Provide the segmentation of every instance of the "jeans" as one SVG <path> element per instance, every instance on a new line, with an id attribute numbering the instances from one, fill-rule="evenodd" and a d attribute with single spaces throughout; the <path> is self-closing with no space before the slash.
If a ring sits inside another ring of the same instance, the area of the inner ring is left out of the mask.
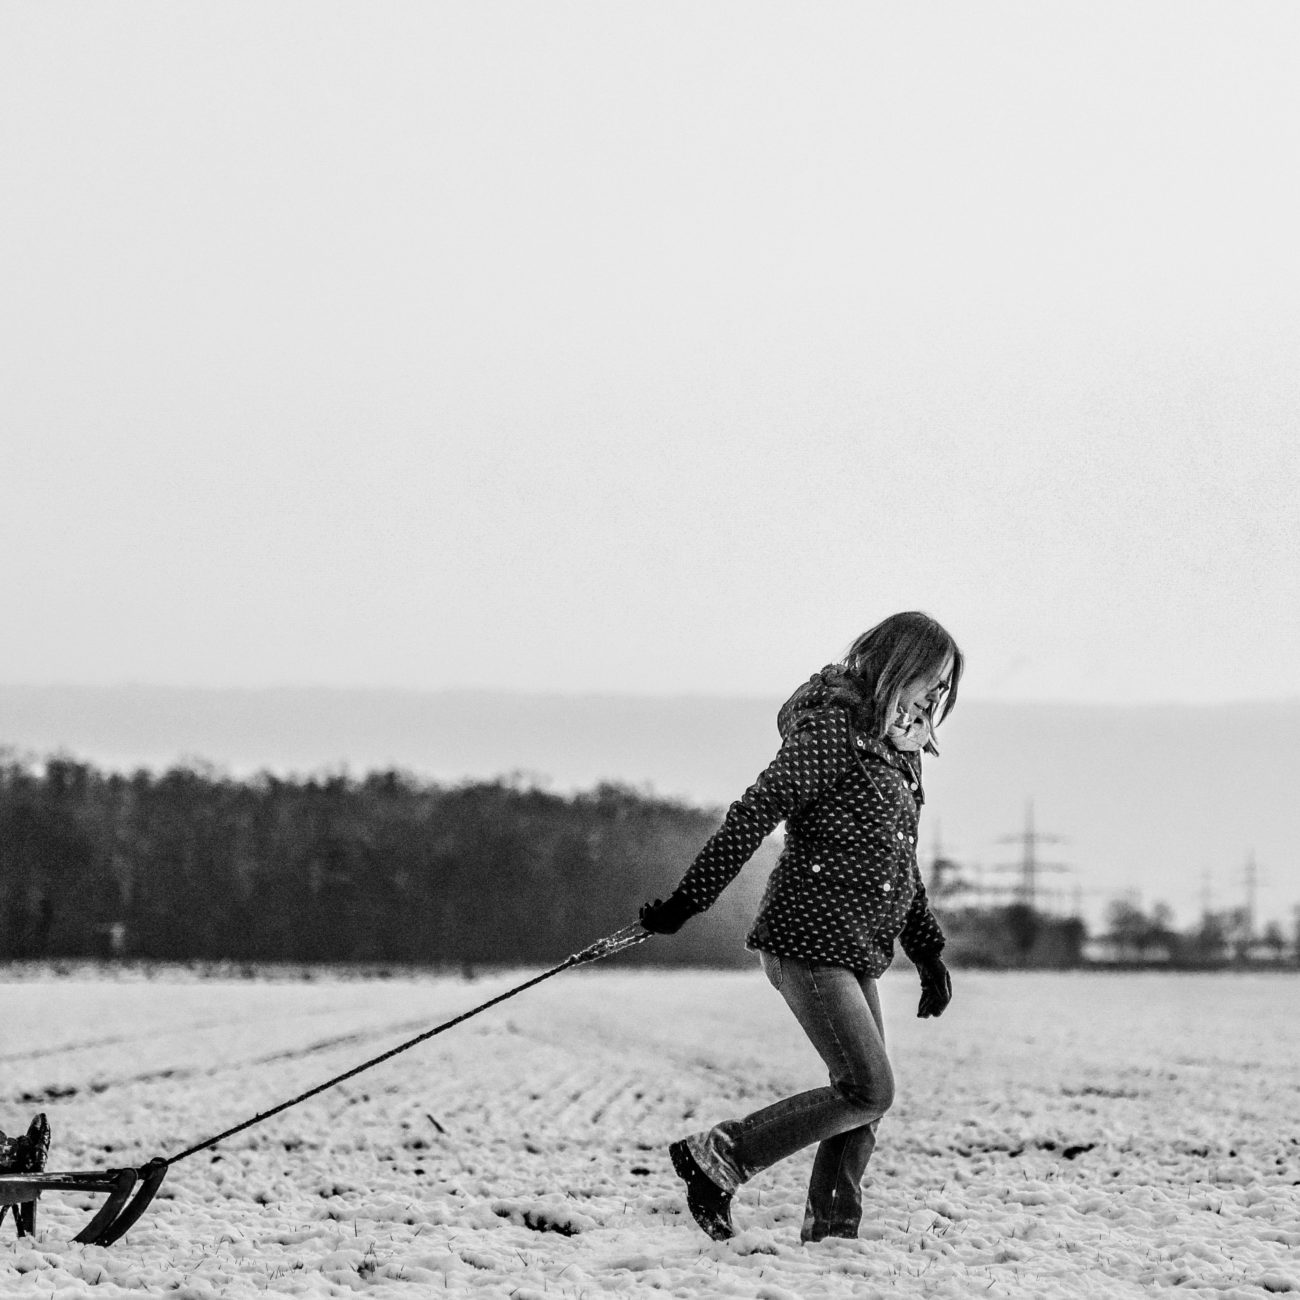
<path id="1" fill-rule="evenodd" d="M 875 1145 L 878 1122 L 893 1102 L 894 1080 L 885 1047 L 881 1009 L 875 979 L 842 967 L 807 962 L 764 952 L 760 955 L 767 978 L 783 996 L 829 1070 L 830 1086 L 795 1094 L 737 1120 L 725 1121 L 686 1140 L 698 1164 L 723 1190 L 732 1191 L 760 1171 L 808 1145 L 817 1143 L 801 1234 L 803 1241 L 856 1236 L 861 1218 L 861 1180 Z"/>

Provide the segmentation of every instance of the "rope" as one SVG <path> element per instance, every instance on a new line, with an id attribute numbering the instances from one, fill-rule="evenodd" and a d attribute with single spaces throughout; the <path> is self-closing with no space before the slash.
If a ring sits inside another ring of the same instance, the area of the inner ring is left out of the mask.
<path id="1" fill-rule="evenodd" d="M 594 943 L 552 968 L 517 986 L 453 1018 L 278 1105 L 163 1160 L 164 1165 L 169 1166 L 194 1155 L 305 1101 L 365 1071 L 566 970 L 619 953 L 651 937 L 651 933 L 634 923 Z"/>

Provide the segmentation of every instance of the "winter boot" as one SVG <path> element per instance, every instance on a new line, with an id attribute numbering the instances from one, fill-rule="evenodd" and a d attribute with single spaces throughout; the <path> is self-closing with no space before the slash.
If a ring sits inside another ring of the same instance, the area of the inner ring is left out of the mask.
<path id="1" fill-rule="evenodd" d="M 699 1226 L 711 1238 L 718 1241 L 725 1240 L 736 1234 L 730 1216 L 731 1194 L 720 1187 L 700 1168 L 683 1139 L 670 1144 L 669 1153 L 674 1169 L 685 1184 L 688 1208 Z"/>

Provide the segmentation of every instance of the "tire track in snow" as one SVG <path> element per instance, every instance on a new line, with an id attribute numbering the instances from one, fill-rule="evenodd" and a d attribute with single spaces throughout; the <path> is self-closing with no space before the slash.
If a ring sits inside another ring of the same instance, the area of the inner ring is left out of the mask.
<path id="1" fill-rule="evenodd" d="M 37 1105 L 64 1100 L 83 1094 L 98 1095 L 117 1089 L 158 1082 L 217 1078 L 232 1071 L 241 1071 L 257 1066 L 300 1061 L 347 1046 L 355 1046 L 412 1033 L 428 1026 L 426 1020 L 400 1022 L 375 1029 L 353 1032 L 319 1040 L 299 1048 L 285 1049 L 259 1056 L 228 1059 L 210 1066 L 187 1066 L 167 1067 L 108 1078 L 93 1079 L 79 1084 L 47 1084 L 9 1094 L 7 1100 L 24 1105 Z M 113 1046 L 139 1041 L 136 1036 L 119 1036 L 100 1044 Z M 244 1024 L 239 1020 L 216 1022 L 216 1027 L 226 1024 Z"/>
<path id="2" fill-rule="evenodd" d="M 147 1042 L 153 1044 L 174 1040 L 179 1044 L 231 1028 L 246 1032 L 256 1021 L 245 1014 L 213 1018 L 165 1028 L 149 1025 L 136 1032 L 107 1035 L 0 1054 L 0 1065 L 15 1066 L 57 1058 L 67 1058 L 83 1052 L 100 1052 Z M 253 1064 L 315 1054 L 334 1043 L 365 1042 L 389 1033 L 406 1034 L 432 1027 L 431 1018 L 404 1021 L 320 1040 L 302 1047 L 251 1057 L 242 1057 L 230 1064 Z M 190 1066 L 144 1072 L 107 1081 L 107 1086 L 183 1073 L 190 1076 L 201 1074 L 201 1068 Z M 302 1009 L 294 1016 L 295 1024 L 316 1018 L 334 1018 L 338 1010 L 328 1007 Z M 275 1019 L 273 1013 L 268 1013 L 265 1019 Z"/>
<path id="3" fill-rule="evenodd" d="M 162 1030 L 151 1030 L 130 1034 L 121 1034 L 82 1040 L 24 1051 L 0 1054 L 0 1064 L 14 1064 L 76 1053 L 82 1051 L 91 1051 L 149 1040 L 156 1041 L 160 1038 L 175 1037 L 186 1037 L 233 1025 L 246 1025 L 246 1017 L 233 1016 L 225 1018 Z"/>

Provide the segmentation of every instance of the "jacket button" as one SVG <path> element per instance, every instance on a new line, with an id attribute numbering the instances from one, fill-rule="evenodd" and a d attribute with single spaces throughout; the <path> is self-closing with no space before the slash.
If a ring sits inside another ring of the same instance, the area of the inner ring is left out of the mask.
<path id="1" fill-rule="evenodd" d="M 914 791 L 918 788 L 916 782 L 909 782 L 909 789 Z"/>
<path id="2" fill-rule="evenodd" d="M 891 883 L 887 881 L 882 886 L 882 890 L 887 893 L 892 891 L 892 887 Z"/>
<path id="3" fill-rule="evenodd" d="M 905 833 L 901 830 L 897 832 L 897 838 L 902 841 L 906 839 Z"/>
<path id="4" fill-rule="evenodd" d="M 821 870 L 821 865 L 815 863 L 811 865 L 810 870 L 814 873 L 819 873 Z"/>

